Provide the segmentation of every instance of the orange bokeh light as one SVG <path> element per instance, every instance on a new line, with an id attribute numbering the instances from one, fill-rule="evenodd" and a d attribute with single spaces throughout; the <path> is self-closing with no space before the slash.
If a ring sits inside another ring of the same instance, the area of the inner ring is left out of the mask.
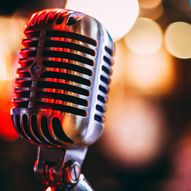
<path id="1" fill-rule="evenodd" d="M 18 136 L 15 129 L 14 128 L 11 120 L 10 111 L 12 105 L 11 101 L 13 92 L 12 93 L 13 86 L 13 82 L 12 67 L 11 63 L 13 62 L 13 56 L 10 54 L 4 52 L 3 54 L 1 51 L 0 56 L 0 101 L 0 137 L 7 140 L 15 140 Z"/>
<path id="2" fill-rule="evenodd" d="M 168 93 L 172 91 L 175 83 L 175 72 L 174 63 L 172 57 L 163 49 L 149 55 L 138 55 L 134 53 L 130 52 L 128 52 L 128 58 L 126 62 L 126 78 L 129 89 L 130 88 L 144 92 L 146 94 L 152 94 L 159 95 Z"/>
<path id="3" fill-rule="evenodd" d="M 0 137 L 7 140 L 15 140 L 18 136 L 13 126 L 11 119 L 10 113 L 10 109 L 12 104 L 11 103 L 12 91 L 11 93 L 12 87 L 12 81 L 10 80 L 2 80 L 4 81 L 0 81 L 0 104 Z M 1 71 L 0 74 L 1 76 Z"/>
<path id="4" fill-rule="evenodd" d="M 10 140 L 14 140 L 18 138 L 18 134 L 17 134 L 15 129 L 14 128 L 11 120 L 10 111 L 12 105 L 11 101 L 13 96 L 13 80 L 15 77 L 16 71 L 15 73 L 16 68 L 15 63 L 17 58 L 16 53 L 19 50 L 21 42 L 22 37 L 22 33 L 24 26 L 24 19 L 15 17 L 15 18 L 4 17 L 0 17 L 0 42 L 1 40 L 0 49 L 0 104 L 0 137 L 3 139 Z"/>

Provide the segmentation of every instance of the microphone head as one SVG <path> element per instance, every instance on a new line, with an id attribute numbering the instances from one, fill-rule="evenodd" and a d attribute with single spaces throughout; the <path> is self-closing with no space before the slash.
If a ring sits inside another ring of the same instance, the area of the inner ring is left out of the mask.
<path id="1" fill-rule="evenodd" d="M 20 50 L 19 67 L 17 71 L 18 76 L 16 79 L 15 95 L 13 99 L 13 106 L 11 113 L 14 126 L 19 134 L 30 142 L 51 147 L 62 147 L 73 146 L 81 144 L 89 145 L 96 141 L 101 135 L 103 128 L 103 121 L 105 109 L 105 104 L 107 100 L 107 94 L 109 90 L 110 78 L 112 71 L 114 44 L 110 36 L 102 24 L 95 19 L 82 13 L 64 9 L 51 9 L 41 11 L 34 14 L 26 25 L 24 33 L 26 37 L 22 42 L 24 48 Z"/>

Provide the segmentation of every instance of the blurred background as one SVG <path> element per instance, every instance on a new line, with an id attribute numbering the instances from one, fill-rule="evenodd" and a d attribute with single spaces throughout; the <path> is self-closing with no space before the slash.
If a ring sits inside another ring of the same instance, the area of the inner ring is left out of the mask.
<path id="1" fill-rule="evenodd" d="M 111 34 L 116 44 L 115 63 L 113 67 L 113 73 L 105 124 L 105 130 L 101 139 L 90 148 L 83 166 L 83 172 L 96 191 L 191 191 L 190 177 L 191 173 L 191 23 L 191 2 L 187 0 L 120 0 L 116 1 L 102 0 L 91 1 L 87 0 L 40 0 L 36 1 L 14 0 L 0 1 L 0 191 L 40 191 L 45 189 L 41 183 L 33 174 L 33 164 L 36 159 L 37 147 L 19 139 L 11 123 L 10 114 L 12 91 L 14 84 L 15 73 L 24 26 L 27 20 L 33 12 L 46 8 L 67 8 L 81 11 L 95 17 L 103 23 Z"/>

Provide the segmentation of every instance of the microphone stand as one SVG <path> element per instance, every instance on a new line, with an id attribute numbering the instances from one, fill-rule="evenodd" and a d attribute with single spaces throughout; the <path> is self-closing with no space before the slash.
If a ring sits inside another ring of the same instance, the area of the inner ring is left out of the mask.
<path id="1" fill-rule="evenodd" d="M 85 178 L 83 174 L 81 174 L 79 178 L 79 180 L 77 184 L 73 187 L 70 189 L 66 189 L 68 191 L 68 190 L 73 191 L 94 191 L 92 187 L 90 185 Z M 59 189 L 55 189 L 55 191 L 63 191 L 63 189 L 64 188 L 57 188 Z M 65 188 L 64 190 L 65 191 Z"/>
<path id="2" fill-rule="evenodd" d="M 52 188 L 54 188 L 54 191 L 93 191 L 93 189 L 85 178 L 83 174 L 81 174 L 81 166 L 85 157 L 87 150 L 87 146 L 78 146 L 70 148 L 63 149 L 56 149 L 48 148 L 43 146 L 39 146 L 38 148 L 38 152 L 37 159 L 34 166 L 34 171 L 36 175 L 40 178 L 43 183 Z"/>

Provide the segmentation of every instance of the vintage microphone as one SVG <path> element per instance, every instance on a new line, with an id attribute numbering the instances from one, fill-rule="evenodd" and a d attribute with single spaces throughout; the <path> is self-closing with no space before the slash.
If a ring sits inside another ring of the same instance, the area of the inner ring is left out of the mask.
<path id="1" fill-rule="evenodd" d="M 33 14 L 26 26 L 24 33 L 26 37 L 22 42 L 24 47 L 20 52 L 19 67 L 17 71 L 18 76 L 16 79 L 15 95 L 13 99 L 13 107 L 11 113 L 14 126 L 21 137 L 39 146 L 37 160 L 34 168 L 35 172 L 42 180 L 46 185 L 65 190 L 93 190 L 81 174 L 81 166 L 86 154 L 87 146 L 95 142 L 101 135 L 103 128 L 103 121 L 110 81 L 110 76 L 112 72 L 113 56 L 114 45 L 110 36 L 102 24 L 95 19 L 82 13 L 64 9 L 48 9 Z"/>

